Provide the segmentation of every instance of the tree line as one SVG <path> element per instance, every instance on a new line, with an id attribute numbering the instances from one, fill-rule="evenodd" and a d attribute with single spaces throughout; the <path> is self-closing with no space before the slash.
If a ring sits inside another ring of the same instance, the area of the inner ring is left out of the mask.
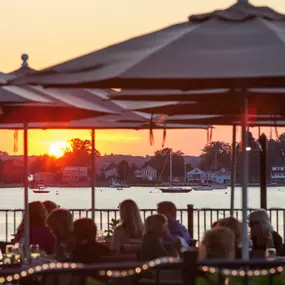
<path id="1" fill-rule="evenodd" d="M 71 148 L 66 148 L 63 156 L 58 158 L 47 155 L 40 156 L 34 161 L 30 163 L 29 170 L 31 174 L 38 172 L 49 172 L 56 173 L 59 181 L 61 178 L 61 169 L 68 166 L 87 166 L 89 170 L 89 174 L 91 177 L 91 165 L 92 161 L 91 152 L 91 141 L 75 138 L 70 141 Z M 172 153 L 172 163 L 173 177 L 176 177 L 183 181 L 186 169 L 187 172 L 194 168 L 190 163 L 185 165 L 184 158 L 184 153 L 179 150 L 174 150 L 170 148 L 164 148 L 154 152 L 154 154 L 142 167 L 151 166 L 157 170 L 157 175 L 160 179 L 160 182 L 169 181 L 170 171 L 170 153 Z M 205 171 L 218 170 L 222 168 L 231 170 L 231 144 L 221 141 L 214 141 L 205 145 L 201 151 L 199 168 Z M 270 170 L 273 165 L 285 165 L 285 132 L 276 139 L 269 139 L 268 144 L 268 175 L 270 174 Z M 22 181 L 24 173 L 22 164 L 1 160 L 1 155 L 9 155 L 4 152 L 0 152 L 0 178 L 2 182 L 7 183 Z M 259 153 L 257 144 L 251 133 L 248 133 L 249 145 L 252 149 L 249 152 L 249 182 L 258 182 L 260 177 L 259 166 Z M 139 167 L 134 164 L 129 165 L 126 159 L 117 164 L 118 178 L 122 180 L 134 180 L 133 173 Z M 240 181 L 241 173 L 241 154 L 239 150 L 237 157 L 237 181 Z M 100 152 L 96 150 L 96 157 L 101 156 Z M 98 179 L 105 179 L 102 177 L 98 176 Z"/>

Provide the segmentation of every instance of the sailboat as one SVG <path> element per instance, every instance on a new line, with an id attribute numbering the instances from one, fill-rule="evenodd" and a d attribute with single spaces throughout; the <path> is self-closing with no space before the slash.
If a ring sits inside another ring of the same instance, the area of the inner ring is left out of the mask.
<path id="1" fill-rule="evenodd" d="M 170 187 L 166 188 L 158 188 L 164 193 L 188 193 L 192 191 L 192 189 L 190 188 L 174 187 Z M 173 175 L 172 170 L 173 172 L 172 161 L 172 150 L 169 155 L 170 163 L 170 183 L 171 185 L 173 178 L 172 180 Z"/>

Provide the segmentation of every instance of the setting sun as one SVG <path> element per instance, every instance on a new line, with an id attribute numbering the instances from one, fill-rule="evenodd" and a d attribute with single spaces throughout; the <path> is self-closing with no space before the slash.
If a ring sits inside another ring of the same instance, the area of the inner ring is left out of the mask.
<path id="1" fill-rule="evenodd" d="M 71 144 L 65 141 L 54 141 L 56 142 L 52 142 L 49 147 L 49 155 L 52 156 L 56 157 L 58 158 L 63 156 L 66 149 L 71 149 Z"/>

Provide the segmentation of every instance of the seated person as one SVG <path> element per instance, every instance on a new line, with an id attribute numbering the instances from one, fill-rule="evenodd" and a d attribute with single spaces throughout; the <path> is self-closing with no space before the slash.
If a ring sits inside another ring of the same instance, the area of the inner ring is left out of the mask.
<path id="1" fill-rule="evenodd" d="M 235 237 L 233 231 L 225 227 L 220 226 L 212 229 L 206 232 L 201 243 L 199 250 L 199 259 L 214 260 L 216 259 L 225 260 L 235 259 Z"/>
<path id="2" fill-rule="evenodd" d="M 49 227 L 52 231 L 56 238 L 56 246 L 55 253 L 57 261 L 68 261 L 71 257 L 75 244 L 74 236 L 72 232 L 73 230 L 73 226 L 72 215 L 68 210 L 64 209 L 54 209 L 49 215 L 47 219 L 47 223 Z"/>
<path id="3" fill-rule="evenodd" d="M 97 229 L 96 225 L 92 219 L 86 218 L 82 218 L 75 221 L 73 225 L 73 230 L 75 238 L 75 248 L 73 252 L 72 261 L 80 263 L 90 264 L 98 262 L 102 256 L 107 256 L 111 255 L 111 250 L 106 246 L 97 242 L 96 241 Z"/>
<path id="4" fill-rule="evenodd" d="M 140 244 L 142 239 L 143 231 L 143 224 L 138 206 L 133 200 L 128 199 L 121 202 L 120 205 L 120 223 L 115 229 L 112 238 L 111 248 L 116 254 L 120 254 L 120 251 L 123 245 L 128 244 Z"/>
<path id="5" fill-rule="evenodd" d="M 60 207 L 55 203 L 53 201 L 47 200 L 43 202 L 43 204 L 47 212 L 47 216 L 48 215 L 54 210 Z"/>
<path id="6" fill-rule="evenodd" d="M 138 255 L 138 259 L 144 261 L 171 255 L 169 251 L 166 250 L 164 246 L 162 241 L 163 237 L 167 236 L 169 232 L 168 229 L 167 219 L 164 215 L 159 214 L 153 215 L 148 217 L 145 221 L 145 233 L 142 240 L 142 246 L 140 251 Z"/>
<path id="7" fill-rule="evenodd" d="M 250 232 L 252 243 L 252 251 L 266 251 L 266 248 L 275 248 L 277 255 L 282 255 L 282 239 L 280 235 L 275 231 L 274 231 L 267 213 L 265 209 L 262 209 L 251 212 L 248 217 L 249 222 Z"/>
<path id="8" fill-rule="evenodd" d="M 158 204 L 157 209 L 158 214 L 161 214 L 166 216 L 168 220 L 168 223 L 169 233 L 166 237 L 162 238 L 165 243 L 175 243 L 178 237 L 182 238 L 189 244 L 191 239 L 190 235 L 187 229 L 177 220 L 176 219 L 176 206 L 171 202 L 169 202 L 165 201 L 167 202 L 162 202 Z"/>
<path id="9" fill-rule="evenodd" d="M 238 220 L 233 217 L 227 217 L 229 218 L 225 218 L 218 221 L 216 227 L 218 227 L 220 226 L 228 228 L 232 230 L 235 236 L 235 245 L 236 257 L 237 259 L 241 259 L 241 243 L 242 229 L 241 224 Z"/>
<path id="10" fill-rule="evenodd" d="M 44 250 L 46 253 L 51 254 L 53 253 L 55 249 L 56 239 L 52 232 L 47 225 L 47 213 L 45 208 L 42 202 L 38 201 L 33 201 L 35 202 L 30 202 L 28 206 L 29 210 L 29 222 L 30 232 L 29 230 L 30 238 L 30 244 L 38 244 L 41 250 Z M 24 214 L 23 219 L 19 226 L 15 235 L 14 243 L 24 244 L 24 233 L 25 225 Z"/>

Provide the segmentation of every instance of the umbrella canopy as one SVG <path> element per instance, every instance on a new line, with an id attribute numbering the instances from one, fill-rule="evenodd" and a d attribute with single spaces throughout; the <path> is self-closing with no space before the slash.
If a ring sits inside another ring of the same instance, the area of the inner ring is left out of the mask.
<path id="1" fill-rule="evenodd" d="M 14 82 L 19 84 L 26 83 L 47 86 L 64 86 L 114 88 L 181 89 L 189 90 L 196 89 L 272 87 L 285 87 L 285 59 L 284 55 L 285 43 L 285 16 L 267 7 L 256 7 L 243 0 L 223 11 L 216 11 L 206 14 L 190 16 L 187 22 L 171 26 L 164 29 L 129 40 L 86 55 L 46 69 L 38 73 L 29 75 Z"/>
<path id="2" fill-rule="evenodd" d="M 20 87 L 16 86 L 2 86 L 0 89 L 0 122 L 3 123 L 38 122 L 51 121 L 62 122 L 77 119 L 81 119 L 89 117 L 117 113 L 105 107 L 104 105 L 84 99 L 80 99 L 75 100 L 73 94 L 70 94 L 61 89 L 61 93 L 55 93 L 53 90 L 47 91 L 39 87 L 25 86 Z M 8 80 L 13 78 L 13 76 L 1 73 L 0 76 L 0 81 L 5 82 Z"/>

